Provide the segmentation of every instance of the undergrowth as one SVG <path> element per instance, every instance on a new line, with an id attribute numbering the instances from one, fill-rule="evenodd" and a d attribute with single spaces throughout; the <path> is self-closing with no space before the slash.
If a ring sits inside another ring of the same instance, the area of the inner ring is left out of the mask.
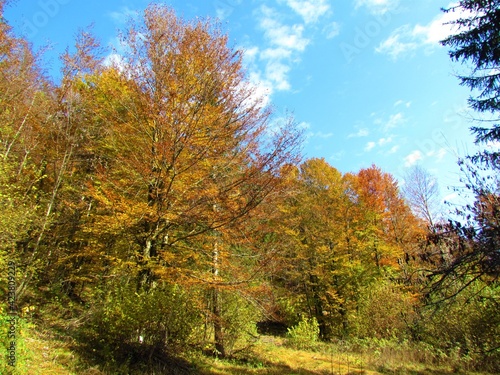
<path id="1" fill-rule="evenodd" d="M 201 350 L 194 348 L 178 348 L 170 352 L 158 350 L 143 346 L 124 348 L 121 358 L 104 358 L 96 353 L 91 361 L 92 353 L 85 352 L 88 348 L 70 338 L 66 339 L 57 332 L 25 322 L 20 323 L 19 335 L 19 360 L 14 371 L 5 367 L 3 359 L 0 363 L 0 374 L 17 375 L 23 374 L 82 375 L 135 374 L 139 375 L 162 374 L 178 374 L 182 375 L 195 374 L 207 375 L 254 374 L 299 374 L 303 375 L 324 374 L 358 374 L 375 375 L 380 374 L 443 375 L 456 373 L 485 375 L 488 373 L 474 373 L 472 363 L 458 352 L 448 353 L 434 349 L 431 345 L 393 339 L 353 339 L 348 341 L 322 342 L 317 339 L 317 322 L 304 320 L 290 329 L 286 337 L 268 336 L 261 336 L 257 342 L 246 350 L 226 359 L 204 355 Z"/>

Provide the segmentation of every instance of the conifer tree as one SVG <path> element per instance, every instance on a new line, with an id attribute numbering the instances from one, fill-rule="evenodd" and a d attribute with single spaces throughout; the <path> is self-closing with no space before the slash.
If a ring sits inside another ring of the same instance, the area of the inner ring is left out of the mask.
<path id="1" fill-rule="evenodd" d="M 456 5 L 443 11 L 448 12 L 460 12 L 461 17 L 451 23 L 458 27 L 458 32 L 444 39 L 441 43 L 450 48 L 449 55 L 452 60 L 473 65 L 469 75 L 459 75 L 461 84 L 470 88 L 473 93 L 469 99 L 470 108 L 478 112 L 496 114 L 500 109 L 500 26 L 500 0 L 462 0 Z M 495 118 L 491 127 L 477 126 L 471 128 L 476 137 L 476 143 L 486 143 L 500 140 L 500 125 Z M 477 155 L 474 159 L 490 163 L 498 167 L 499 152 L 486 150 Z"/>

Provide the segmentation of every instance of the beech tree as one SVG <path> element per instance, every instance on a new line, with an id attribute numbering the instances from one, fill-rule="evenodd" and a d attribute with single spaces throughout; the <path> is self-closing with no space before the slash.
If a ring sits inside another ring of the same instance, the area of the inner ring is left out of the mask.
<path id="1" fill-rule="evenodd" d="M 423 234 L 421 223 L 413 214 L 403 198 L 396 180 L 392 176 L 373 165 L 369 168 L 362 169 L 358 172 L 355 187 L 360 206 L 365 218 L 363 222 L 363 236 L 365 245 L 370 248 L 366 250 L 372 253 L 373 259 L 378 269 L 384 265 L 397 268 L 407 253 L 412 251 L 409 244 L 418 242 L 419 237 Z"/>
<path id="2" fill-rule="evenodd" d="M 356 267 L 349 267 L 349 261 L 357 256 L 353 253 L 351 258 L 345 248 L 341 216 L 345 213 L 342 209 L 344 202 L 344 186 L 341 173 L 330 165 L 323 159 L 309 159 L 299 166 L 291 183 L 296 194 L 288 196 L 285 203 L 280 207 L 282 218 L 274 227 L 283 249 L 280 260 L 281 264 L 277 267 L 275 287 L 282 288 L 283 297 L 278 298 L 282 316 L 290 324 L 298 323 L 297 319 L 302 315 L 317 319 L 320 335 L 324 340 L 330 338 L 342 331 L 342 324 L 348 321 L 346 315 L 351 296 L 346 290 L 356 287 L 351 272 Z"/>
<path id="3" fill-rule="evenodd" d="M 278 194 L 281 188 L 284 166 L 296 162 L 300 136 L 290 119 L 285 119 L 277 132 L 268 130 L 272 114 L 246 80 L 242 65 L 242 52 L 229 48 L 227 38 L 213 22 L 201 20 L 187 22 L 177 17 L 171 9 L 162 5 L 151 5 L 145 10 L 144 22 L 133 25 L 124 35 L 123 42 L 126 47 L 119 64 L 98 75 L 86 77 L 83 93 L 94 108 L 95 120 L 106 125 L 106 133 L 101 142 L 102 158 L 97 165 L 98 175 L 90 185 L 89 197 L 97 203 L 96 214 L 102 226 L 92 228 L 122 237 L 117 240 L 123 246 L 126 259 L 135 259 L 140 269 L 138 284 L 140 288 L 151 288 L 157 281 L 191 285 L 200 284 L 210 287 L 212 295 L 210 306 L 217 352 L 225 356 L 224 325 L 219 298 L 221 289 L 248 284 L 253 275 L 242 269 L 231 255 L 238 248 L 255 249 L 246 235 L 253 226 L 247 223 L 257 212 L 257 208 Z M 266 256 L 263 249 L 252 255 Z"/>
<path id="4" fill-rule="evenodd" d="M 10 260 L 16 260 L 21 280 L 18 284 L 17 296 L 21 300 L 23 289 L 23 282 L 28 274 L 33 273 L 33 261 L 36 253 L 32 239 L 40 232 L 44 222 L 38 210 L 43 200 L 39 185 L 43 175 L 43 134 L 51 108 L 50 86 L 44 77 L 39 66 L 39 56 L 32 51 L 28 42 L 15 36 L 10 27 L 3 18 L 4 1 L 0 1 L 0 210 L 1 240 L 0 253 L 5 251 Z"/>
<path id="5" fill-rule="evenodd" d="M 413 244 L 423 232 L 419 220 L 414 217 L 402 198 L 393 177 L 374 166 L 361 170 L 357 175 L 348 173 L 344 176 L 322 159 L 310 159 L 300 165 L 295 176 L 294 187 L 296 194 L 288 198 L 282 208 L 283 218 L 276 228 L 284 249 L 281 260 L 284 264 L 279 270 L 275 285 L 285 288 L 286 303 L 281 306 L 286 319 L 290 319 L 290 315 L 305 314 L 318 321 L 321 338 L 326 339 L 335 336 L 342 337 L 351 334 L 355 327 L 354 311 L 358 311 L 360 301 L 371 293 L 372 286 L 388 275 L 394 280 L 399 279 L 405 252 L 415 251 Z"/>

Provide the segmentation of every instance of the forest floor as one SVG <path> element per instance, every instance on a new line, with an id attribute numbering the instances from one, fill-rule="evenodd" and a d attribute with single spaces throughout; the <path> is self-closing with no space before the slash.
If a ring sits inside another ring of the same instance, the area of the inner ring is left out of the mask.
<path id="1" fill-rule="evenodd" d="M 424 364 L 415 358 L 415 354 L 405 351 L 386 350 L 376 351 L 354 349 L 332 344 L 319 344 L 312 350 L 299 350 L 287 347 L 285 337 L 261 336 L 251 349 L 234 358 L 224 360 L 199 354 L 183 360 L 176 361 L 174 365 L 165 365 L 163 369 L 145 372 L 120 370 L 119 373 L 143 375 L 150 374 L 175 374 L 226 375 L 238 374 L 245 375 L 348 375 L 359 374 L 372 375 L 383 374 L 434 375 L 467 374 L 486 375 L 482 373 L 475 373 L 468 370 L 465 364 L 458 367 L 456 363 Z M 98 375 L 117 374 L 117 371 L 102 371 L 101 366 L 91 365 L 74 350 L 74 342 L 53 334 L 49 331 L 44 332 L 36 330 L 32 327 L 25 332 L 24 346 L 21 350 L 21 360 L 12 374 L 47 375 Z"/>
<path id="2" fill-rule="evenodd" d="M 427 365 L 416 362 L 413 353 L 402 351 L 379 351 L 373 352 L 366 350 L 353 350 L 338 344 L 319 344 L 312 350 L 298 350 L 286 346 L 286 339 L 280 337 L 262 336 L 245 359 L 229 361 L 212 360 L 202 373 L 204 375 L 223 375 L 236 374 L 249 375 L 254 374 L 285 375 L 349 375 L 360 374 L 371 375 L 388 374 L 429 375 L 470 374 L 479 374 L 448 365 Z"/>

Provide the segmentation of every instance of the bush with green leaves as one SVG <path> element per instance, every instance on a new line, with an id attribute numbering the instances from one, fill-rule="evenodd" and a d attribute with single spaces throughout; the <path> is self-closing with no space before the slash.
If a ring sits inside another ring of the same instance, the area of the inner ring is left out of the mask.
<path id="1" fill-rule="evenodd" d="M 232 355 L 243 351 L 249 348 L 258 339 L 257 324 L 261 317 L 261 312 L 249 300 L 245 298 L 236 290 L 224 290 L 219 292 L 220 316 L 222 331 L 224 348 L 227 355 Z M 199 326 L 197 330 L 198 334 L 193 338 L 206 349 L 213 349 L 214 344 L 213 340 L 214 336 L 213 319 L 217 319 L 212 315 L 211 308 L 211 303 L 208 303 L 205 313 L 206 320 L 204 326 Z M 206 300 L 210 302 L 212 295 L 212 291 L 208 291 Z"/>
<path id="2" fill-rule="evenodd" d="M 440 300 L 440 295 L 434 295 L 432 302 L 424 313 L 425 318 L 421 323 L 421 335 L 424 340 L 456 362 L 458 367 L 468 366 L 484 371 L 496 372 L 500 371 L 500 316 L 499 312 L 500 296 L 500 284 L 484 284 L 481 280 L 471 281 L 468 288 L 462 291 L 452 299 Z M 460 288 L 458 280 L 456 288 Z"/>
<path id="3" fill-rule="evenodd" d="M 360 294 L 356 316 L 353 320 L 353 332 L 359 338 L 395 339 L 400 341 L 411 337 L 411 330 L 417 318 L 417 302 L 412 295 L 401 286 L 386 280 L 380 280 L 366 287 Z"/>
<path id="4" fill-rule="evenodd" d="M 288 329 L 287 335 L 287 339 L 286 343 L 290 346 L 297 349 L 314 349 L 315 345 L 319 339 L 319 335 L 320 331 L 318 322 L 315 317 L 311 318 L 307 318 L 303 317 L 301 321 L 296 325 Z"/>
<path id="5" fill-rule="evenodd" d="M 123 358 L 131 357 L 138 353 L 151 353 L 186 346 L 189 342 L 196 327 L 202 325 L 202 315 L 197 305 L 197 296 L 195 291 L 188 292 L 180 286 L 169 284 L 158 284 L 148 290 L 142 289 L 137 290 L 137 283 L 130 282 L 115 286 L 104 297 L 98 306 L 94 306 L 91 317 L 87 325 L 83 328 L 82 333 L 91 350 L 99 354 L 104 362 L 114 362 L 123 361 Z"/>

